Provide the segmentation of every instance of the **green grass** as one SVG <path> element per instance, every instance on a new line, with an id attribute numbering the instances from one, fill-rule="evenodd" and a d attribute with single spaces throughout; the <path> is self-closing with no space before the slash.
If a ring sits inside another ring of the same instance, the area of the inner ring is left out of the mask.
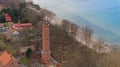
<path id="1" fill-rule="evenodd" d="M 22 58 L 21 59 L 21 63 L 25 65 L 27 65 L 29 62 L 30 61 L 29 58 L 24 57 Z"/>
<path id="2" fill-rule="evenodd" d="M 11 26 L 15 23 L 11 22 L 7 22 L 3 25 L 7 26 Z"/>

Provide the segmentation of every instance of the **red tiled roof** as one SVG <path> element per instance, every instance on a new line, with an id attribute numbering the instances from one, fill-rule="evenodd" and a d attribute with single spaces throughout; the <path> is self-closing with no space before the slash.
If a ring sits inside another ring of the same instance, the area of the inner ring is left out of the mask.
<path id="1" fill-rule="evenodd" d="M 11 16 L 6 13 L 3 15 L 5 16 L 5 20 L 8 21 L 12 21 L 12 20 Z"/>
<path id="2" fill-rule="evenodd" d="M 0 62 L 4 65 L 8 64 L 11 59 L 14 59 L 17 63 L 17 60 L 11 55 L 6 51 L 4 51 L 2 55 L 0 57 Z"/>
<path id="3" fill-rule="evenodd" d="M 17 27 L 28 27 L 33 25 L 30 23 L 25 23 L 23 24 L 15 24 L 12 26 Z"/>

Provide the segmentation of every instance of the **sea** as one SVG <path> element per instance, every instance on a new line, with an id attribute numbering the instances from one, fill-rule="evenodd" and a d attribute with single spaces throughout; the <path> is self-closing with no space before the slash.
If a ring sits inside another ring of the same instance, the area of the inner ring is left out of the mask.
<path id="1" fill-rule="evenodd" d="M 40 5 L 40 7 L 47 9 L 51 11 L 57 15 L 58 16 L 64 19 L 70 20 L 72 22 L 77 24 L 81 27 L 82 26 L 88 26 L 94 30 L 94 36 L 99 37 L 103 37 L 106 41 L 107 43 L 120 45 L 120 0 L 33 0 L 33 2 L 39 5 Z"/>

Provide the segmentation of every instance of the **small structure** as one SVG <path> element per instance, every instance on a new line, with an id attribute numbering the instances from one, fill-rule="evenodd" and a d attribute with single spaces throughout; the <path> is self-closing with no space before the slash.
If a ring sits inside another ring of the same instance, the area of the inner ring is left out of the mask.
<path id="1" fill-rule="evenodd" d="M 13 41 L 15 41 L 19 40 L 19 34 L 21 34 L 17 31 L 14 31 L 11 36 Z"/>
<path id="2" fill-rule="evenodd" d="M 0 67 L 18 67 L 18 61 L 10 54 L 6 51 L 4 51 L 0 57 Z"/>
<path id="3" fill-rule="evenodd" d="M 19 32 L 18 31 L 14 31 L 12 34 L 13 37 L 17 37 L 19 34 Z"/>
<path id="4" fill-rule="evenodd" d="M 26 52 L 28 48 L 32 49 L 33 52 L 35 50 L 35 46 L 33 45 L 30 46 L 22 47 L 19 49 L 19 54 L 21 55 L 25 55 L 25 51 Z"/>
<path id="5" fill-rule="evenodd" d="M 15 24 L 14 23 L 13 28 L 19 31 L 22 30 L 27 29 L 32 27 L 32 24 L 30 23 L 24 23 L 20 24 Z"/>
<path id="6" fill-rule="evenodd" d="M 0 27 L 0 34 L 6 34 L 8 31 L 8 29 L 4 27 Z"/>
<path id="7" fill-rule="evenodd" d="M 12 21 L 12 20 L 11 16 L 6 13 L 4 14 L 6 22 L 8 22 Z"/>

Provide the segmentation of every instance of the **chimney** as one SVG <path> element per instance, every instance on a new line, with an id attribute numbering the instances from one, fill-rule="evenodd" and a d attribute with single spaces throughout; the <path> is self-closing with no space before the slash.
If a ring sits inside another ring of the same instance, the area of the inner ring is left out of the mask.
<path id="1" fill-rule="evenodd" d="M 44 63 L 48 63 L 49 59 L 50 61 L 51 55 L 50 47 L 49 34 L 49 24 L 47 23 L 43 23 L 42 28 L 42 46 L 41 57 Z"/>

